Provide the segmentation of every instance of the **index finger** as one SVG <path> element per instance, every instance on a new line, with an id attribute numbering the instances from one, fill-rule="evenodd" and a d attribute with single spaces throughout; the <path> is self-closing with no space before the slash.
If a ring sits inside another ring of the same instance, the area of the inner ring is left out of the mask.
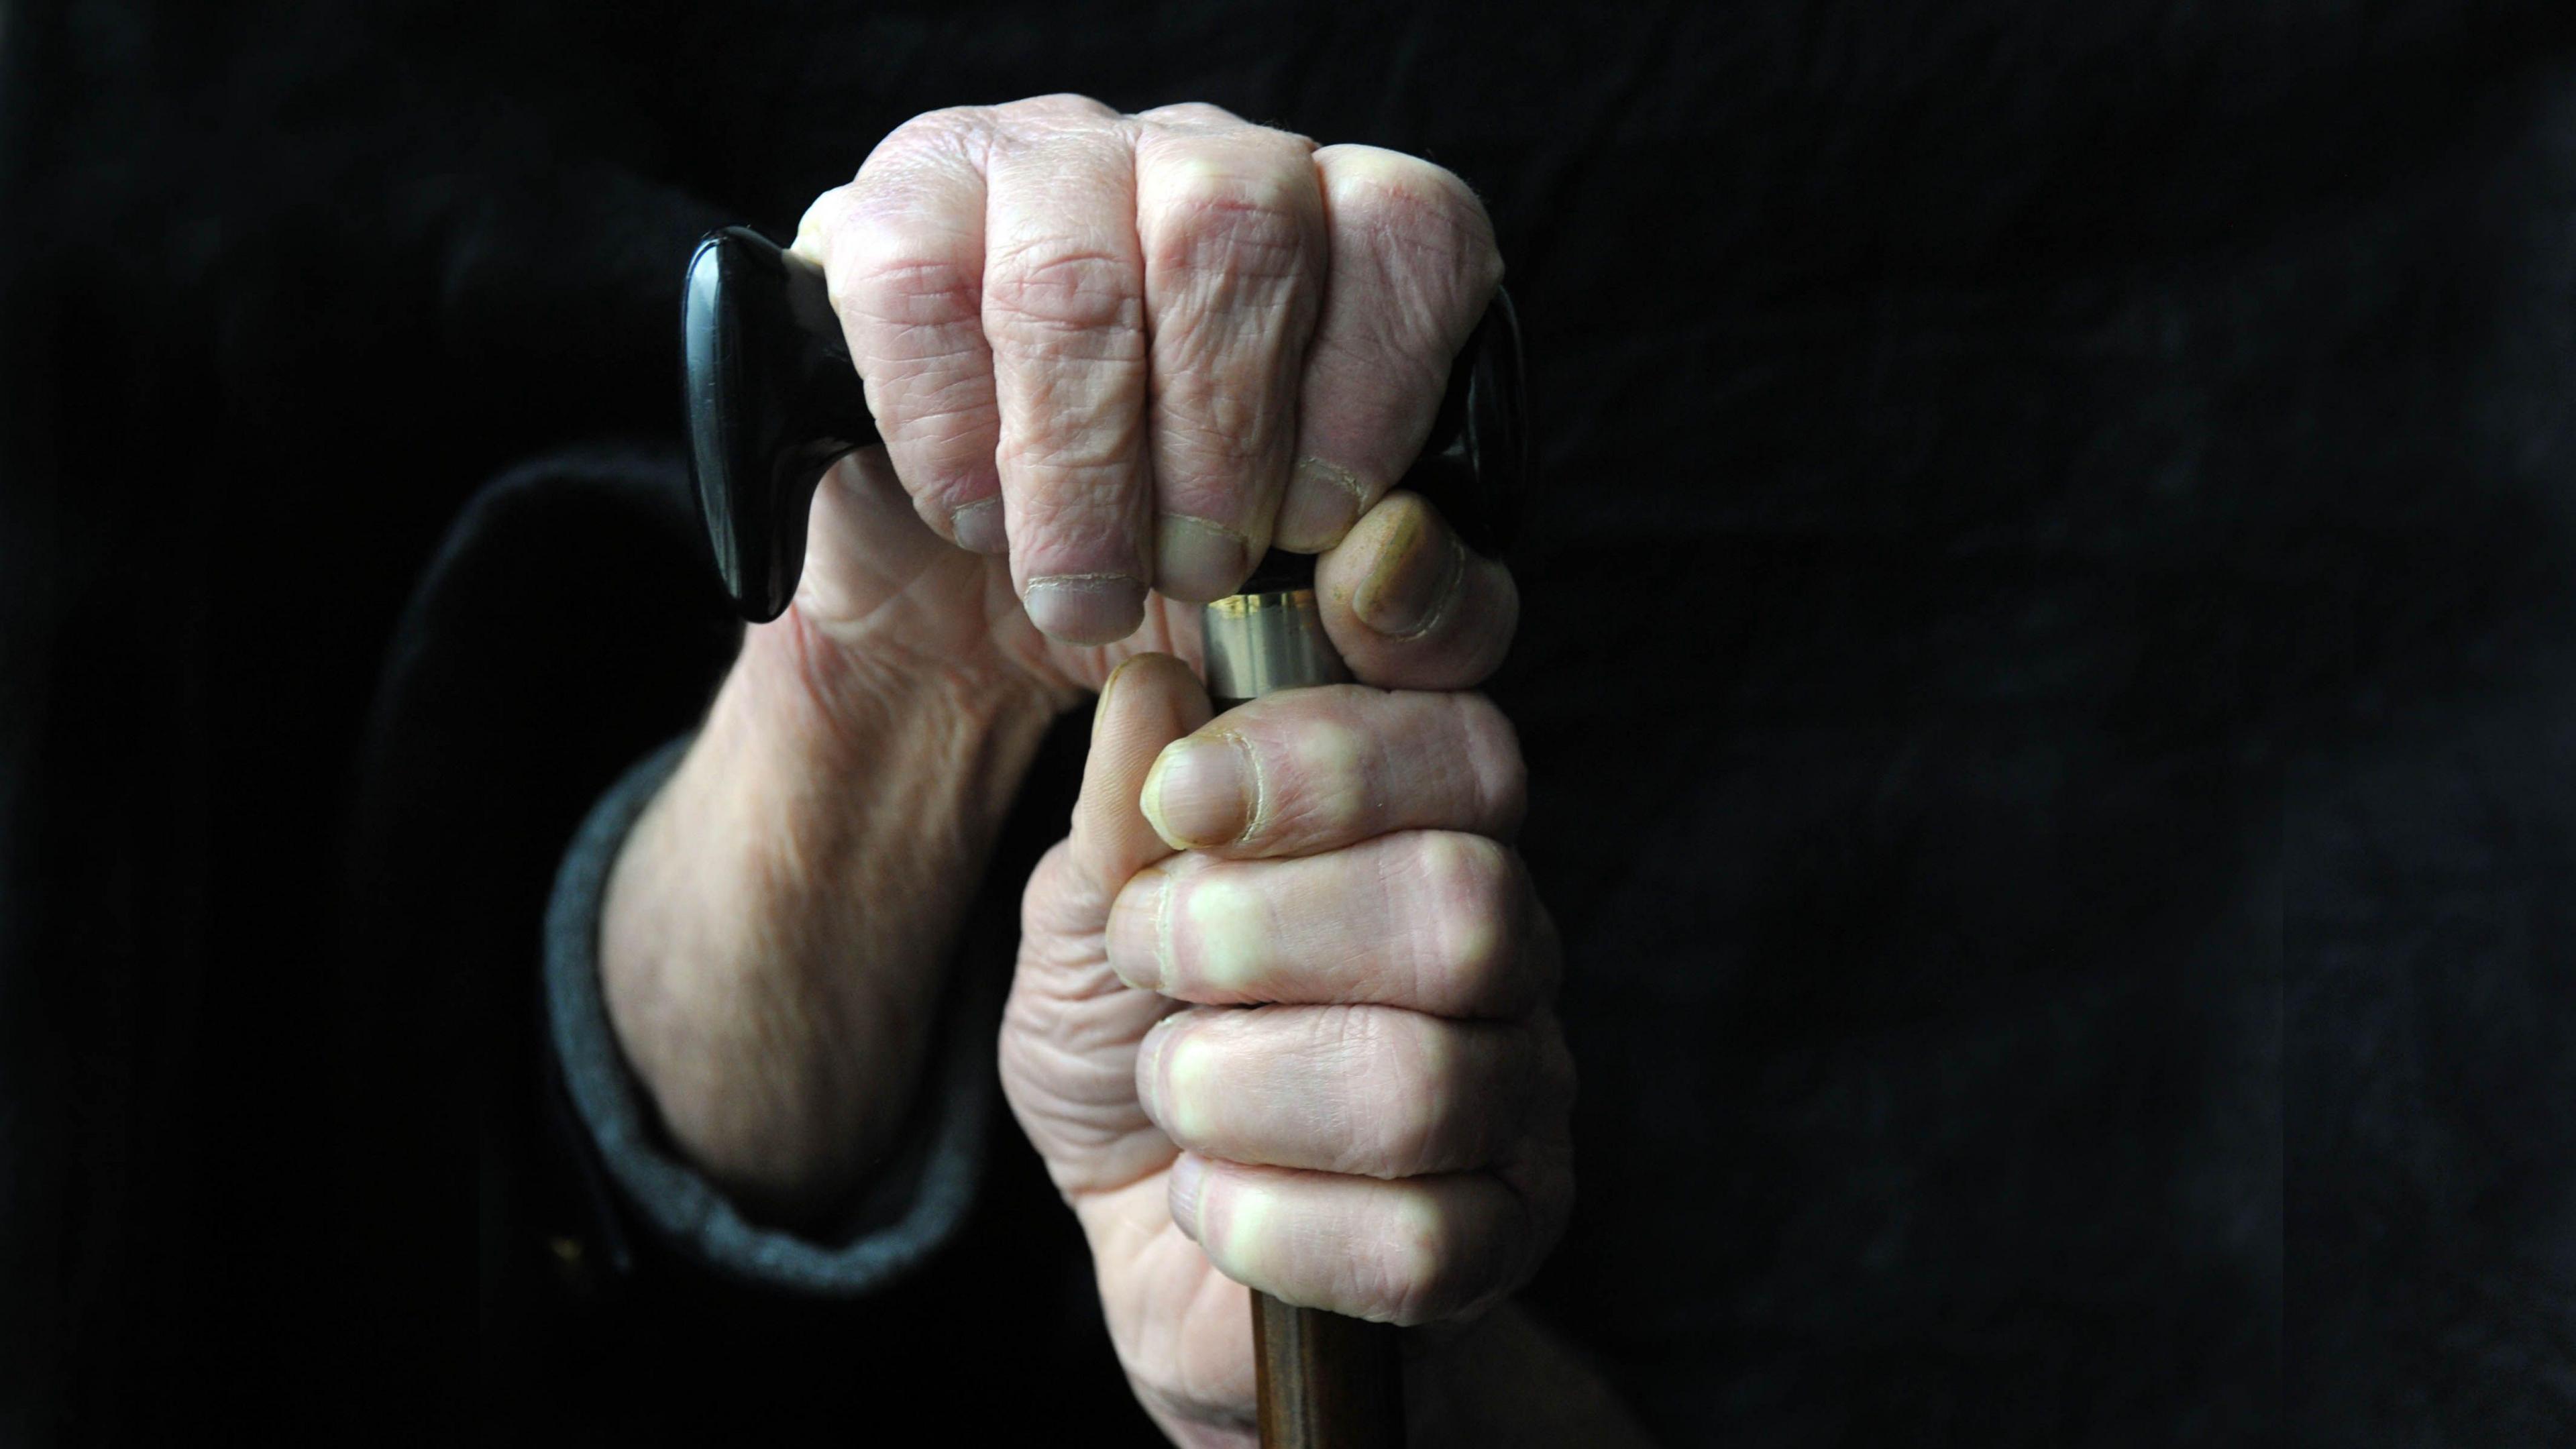
<path id="1" fill-rule="evenodd" d="M 1245 703 L 1164 748 L 1143 783 L 1139 804 L 1158 835 L 1170 846 L 1237 858 L 1295 856 L 1334 850 L 1398 830 L 1439 829 L 1509 840 L 1525 810 L 1525 774 L 1516 735 L 1499 709 L 1481 696 L 1466 693 L 1388 692 L 1356 684 L 1286 690 Z"/>

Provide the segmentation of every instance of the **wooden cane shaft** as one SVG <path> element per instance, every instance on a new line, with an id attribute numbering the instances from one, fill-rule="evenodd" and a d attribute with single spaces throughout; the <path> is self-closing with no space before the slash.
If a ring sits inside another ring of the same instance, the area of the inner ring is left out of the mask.
<path id="1" fill-rule="evenodd" d="M 1260 1438 L 1263 1449 L 1401 1449 L 1405 1437 L 1401 1372 L 1395 1328 L 1290 1305 L 1258 1292 L 1252 1295 Z M 1208 684 L 1219 708 L 1283 689 L 1337 682 L 1348 677 L 1324 632 L 1309 576 L 1247 584 L 1245 593 L 1210 603 L 1203 612 Z M 1273 554 L 1265 572 L 1280 560 Z"/>
<path id="2" fill-rule="evenodd" d="M 1258 1385 L 1258 1424 L 1263 1449 L 1401 1449 L 1406 1436 L 1397 1331 L 1394 1327 L 1287 1304 L 1256 1291 L 1252 1308 Z"/>

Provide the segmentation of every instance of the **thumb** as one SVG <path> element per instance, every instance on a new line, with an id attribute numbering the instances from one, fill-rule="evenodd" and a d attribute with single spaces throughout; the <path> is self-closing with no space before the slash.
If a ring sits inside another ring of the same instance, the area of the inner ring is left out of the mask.
<path id="1" fill-rule="evenodd" d="M 1163 746 L 1204 724 L 1211 712 L 1207 697 L 1185 664 L 1167 655 L 1144 654 L 1129 658 L 1104 684 L 1094 721 L 1091 748 L 1069 834 L 1040 864 L 1024 896 L 1022 944 L 1001 1040 L 1000 1070 L 1007 1099 L 1058 1187 L 1070 1197 L 1134 1182 L 1168 1165 L 1174 1150 L 1137 1101 L 1135 1057 L 1139 1041 L 1175 1004 L 1119 981 L 1106 960 L 1106 927 L 1112 904 L 1131 877 L 1174 852 L 1149 824 L 1138 803 L 1146 777 Z"/>
<path id="2" fill-rule="evenodd" d="M 1188 666 L 1174 656 L 1148 653 L 1130 657 L 1104 682 L 1095 715 L 1087 764 L 1070 828 L 1070 864 L 1105 907 L 1136 872 L 1174 853 L 1145 816 L 1139 804 L 1146 778 L 1164 747 L 1204 725 L 1214 714 L 1208 695 Z"/>

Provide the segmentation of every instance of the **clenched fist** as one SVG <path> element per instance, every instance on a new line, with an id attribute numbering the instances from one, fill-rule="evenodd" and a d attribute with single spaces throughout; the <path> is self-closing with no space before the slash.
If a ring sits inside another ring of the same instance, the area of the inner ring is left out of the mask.
<path id="1" fill-rule="evenodd" d="M 1573 1073 L 1550 1010 L 1558 964 L 1553 933 L 1508 842 L 1522 810 L 1522 767 L 1512 729 L 1481 696 L 1336 686 L 1268 695 L 1210 721 L 1208 697 L 1178 660 L 1145 655 L 1120 668 L 1103 694 L 1072 835 L 1042 862 L 1025 896 L 1021 958 L 1001 1040 L 1005 1092 L 1088 1235 L 1113 1337 L 1144 1403 L 1177 1438 L 1245 1443 L 1254 1392 L 1247 1283 L 1298 1304 L 1411 1325 L 1491 1303 L 1526 1280 L 1562 1226 L 1572 1187 L 1567 1129 Z"/>
<path id="2" fill-rule="evenodd" d="M 822 266 L 896 477 L 931 531 L 978 554 L 1009 554 L 1009 586 L 1043 634 L 1070 644 L 1111 644 L 1137 631 L 1149 594 L 1193 604 L 1232 593 L 1271 544 L 1310 553 L 1334 546 L 1405 471 L 1427 437 L 1449 368 L 1500 281 L 1501 265 L 1483 209 L 1458 178 L 1424 161 L 1368 147 L 1326 147 L 1195 104 L 1124 116 L 1077 96 L 926 114 L 886 137 L 852 181 L 814 202 L 793 248 Z M 836 560 L 872 546 L 848 534 L 816 539 L 826 601 Z"/>

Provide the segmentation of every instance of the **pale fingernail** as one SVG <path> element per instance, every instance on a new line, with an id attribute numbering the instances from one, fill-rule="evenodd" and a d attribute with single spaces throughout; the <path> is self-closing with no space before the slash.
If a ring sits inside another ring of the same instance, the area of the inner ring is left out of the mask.
<path id="1" fill-rule="evenodd" d="M 1008 544 L 1001 498 L 995 497 L 957 507 L 950 515 L 952 535 L 959 546 L 980 554 L 999 555 L 1007 551 Z"/>
<path id="2" fill-rule="evenodd" d="M 1230 594 L 1242 581 L 1248 570 L 1246 541 L 1242 535 L 1207 520 L 1181 515 L 1165 515 L 1159 520 L 1155 572 L 1156 587 L 1167 596 L 1189 602 L 1204 602 Z"/>
<path id="3" fill-rule="evenodd" d="M 1254 782 L 1247 748 L 1240 736 L 1230 733 L 1219 736 L 1189 736 L 1164 747 L 1141 791 L 1141 808 L 1159 835 L 1176 850 L 1202 848 L 1235 840 L 1245 833 L 1254 809 Z"/>
<path id="4" fill-rule="evenodd" d="M 1170 1170 L 1168 1194 L 1169 1207 L 1174 1223 L 1184 1235 L 1196 1241 L 1199 1234 L 1199 1218 L 1205 1175 L 1205 1162 L 1191 1154 L 1183 1153 L 1175 1159 Z"/>
<path id="5" fill-rule="evenodd" d="M 1158 992 L 1166 990 L 1172 974 L 1170 956 L 1170 917 L 1172 886 L 1168 874 L 1156 866 L 1147 872 L 1152 878 L 1141 885 L 1131 882 L 1114 901 L 1106 933 L 1110 962 L 1119 979 L 1130 987 Z"/>
<path id="6" fill-rule="evenodd" d="M 1157 1119 L 1165 1124 L 1176 1141 L 1195 1144 L 1206 1140 L 1207 1102 L 1217 1049 L 1208 1040 L 1189 1038 L 1158 1052 L 1156 1082 Z"/>
<path id="7" fill-rule="evenodd" d="M 1197 974 L 1209 987 L 1241 991 L 1253 985 L 1273 934 L 1266 899 L 1255 889 L 1241 882 L 1200 876 L 1187 893 L 1185 910 L 1198 963 Z M 1161 906 L 1165 920 L 1162 942 L 1167 975 L 1170 969 L 1172 907 L 1168 896 Z"/>
<path id="8" fill-rule="evenodd" d="M 1163 1016 L 1154 1024 L 1140 1043 L 1137 1085 L 1140 1103 L 1146 1110 L 1149 1118 L 1159 1120 L 1163 1095 L 1163 1057 L 1170 1041 L 1178 1013 Z"/>
<path id="9" fill-rule="evenodd" d="M 1094 645 L 1115 642 L 1130 635 L 1141 622 L 1146 591 L 1141 581 L 1124 574 L 1054 575 L 1031 580 L 1023 598 L 1030 620 L 1046 635 L 1067 643 Z"/>
<path id="10" fill-rule="evenodd" d="M 1338 543 L 1358 519 L 1366 488 L 1354 473 L 1316 458 L 1300 459 L 1285 492 L 1274 529 L 1274 546 L 1298 552 L 1319 552 Z"/>
<path id="11" fill-rule="evenodd" d="M 1419 634 L 1437 620 L 1462 579 L 1464 560 L 1461 544 L 1418 500 L 1401 501 L 1379 546 L 1376 562 L 1352 596 L 1351 606 L 1363 623 L 1382 635 L 1401 638 Z"/>

